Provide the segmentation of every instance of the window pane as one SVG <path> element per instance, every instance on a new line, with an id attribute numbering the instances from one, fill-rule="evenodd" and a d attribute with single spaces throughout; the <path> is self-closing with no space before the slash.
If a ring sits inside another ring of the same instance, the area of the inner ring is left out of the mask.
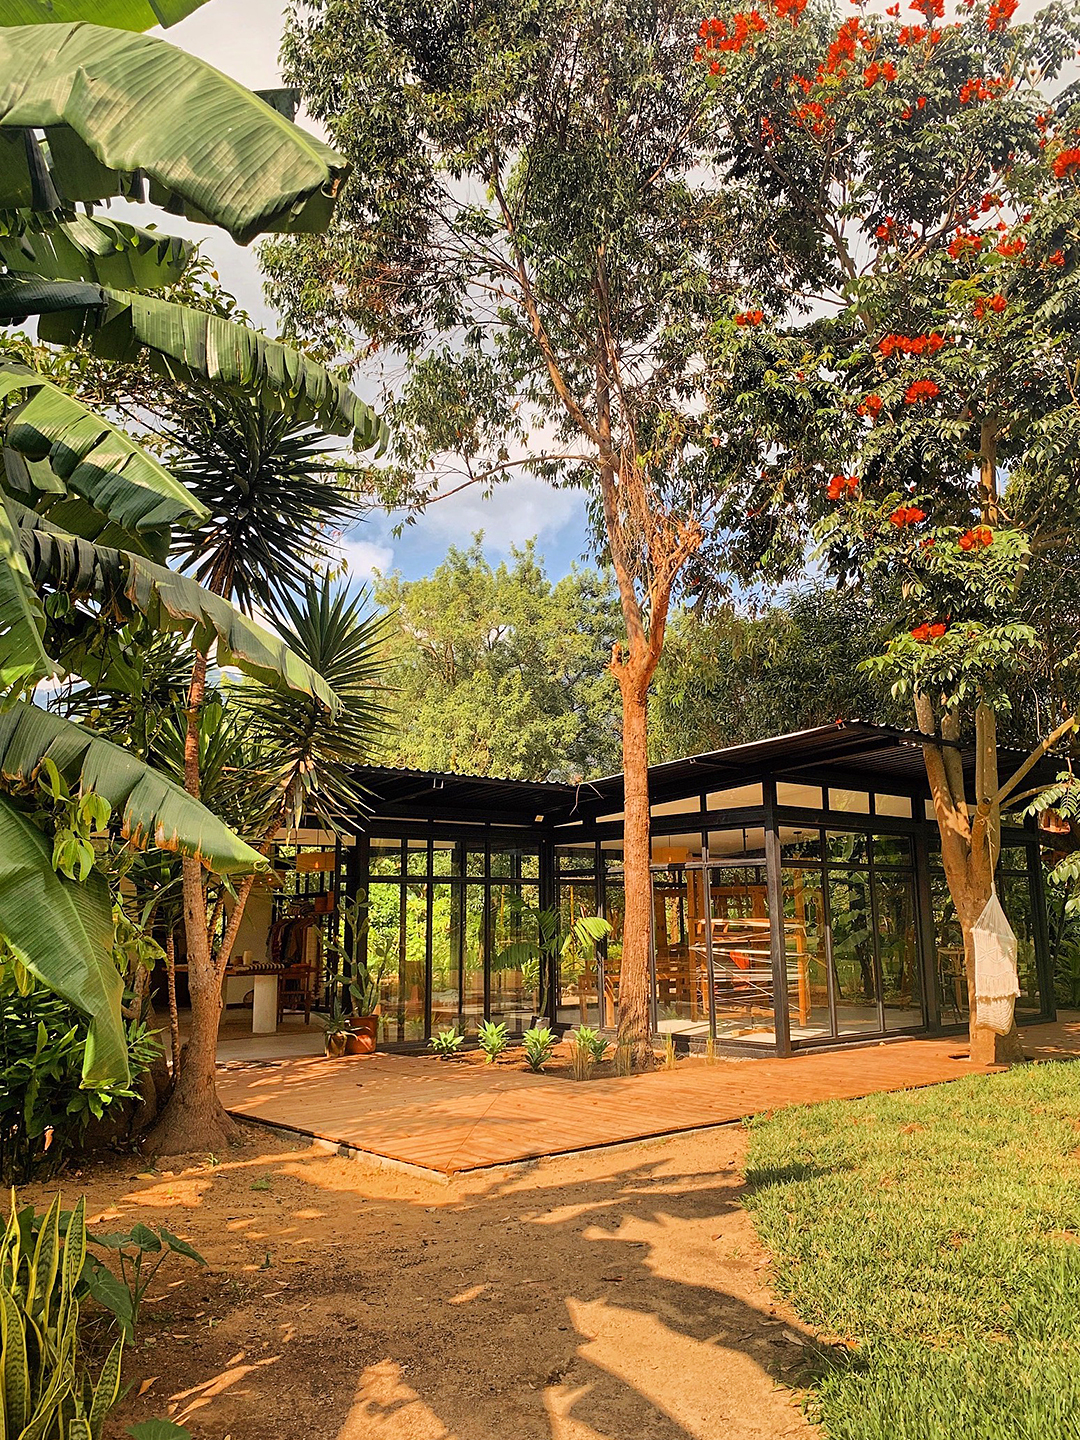
<path id="1" fill-rule="evenodd" d="M 463 961 L 461 1027 L 465 1034 L 474 1034 L 484 1016 L 484 965 L 486 949 L 485 922 L 485 885 L 467 884 L 463 886 L 464 896 L 463 935 Z"/>
<path id="2" fill-rule="evenodd" d="M 664 815 L 698 813 L 700 809 L 700 797 L 696 795 L 691 797 L 656 804 L 651 807 L 651 815 L 655 817 Z"/>
<path id="3" fill-rule="evenodd" d="M 652 859 L 654 864 L 669 865 L 679 865 L 695 860 L 700 860 L 702 856 L 702 838 L 700 832 L 691 832 L 681 834 L 652 836 Z"/>
<path id="4" fill-rule="evenodd" d="M 764 861 L 765 841 L 764 828 L 743 828 L 709 832 L 708 843 L 710 860 L 718 859 L 735 861 L 741 859 Z"/>
<path id="5" fill-rule="evenodd" d="M 414 839 L 408 839 L 406 857 L 408 873 L 414 875 L 425 875 L 428 871 L 428 849 L 426 840 Z"/>
<path id="6" fill-rule="evenodd" d="M 606 941 L 606 956 L 602 966 L 603 984 L 602 1022 L 605 1027 L 615 1027 L 617 1016 L 618 983 L 622 956 L 625 913 L 625 892 L 622 884 L 609 878 L 606 883 L 604 914 L 613 931 Z"/>
<path id="7" fill-rule="evenodd" d="M 491 891 L 491 901 L 493 936 L 490 1019 L 506 1023 L 510 1032 L 517 1033 L 527 1029 L 537 1008 L 540 973 L 539 935 L 537 913 L 539 896 L 536 886 L 495 885 Z"/>
<path id="8" fill-rule="evenodd" d="M 785 863 L 796 860 L 812 861 L 817 862 L 821 857 L 821 833 L 815 827 L 780 825 L 779 834 L 782 858 Z"/>
<path id="9" fill-rule="evenodd" d="M 401 995 L 403 1003 L 402 1028 L 400 1038 L 409 1042 L 425 1039 L 426 1000 L 427 884 L 409 884 L 404 887 L 405 903 L 405 960 L 402 976 Z"/>
<path id="10" fill-rule="evenodd" d="M 448 876 L 460 874 L 461 849 L 456 842 L 435 840 L 432 861 L 433 873 L 438 876 Z"/>
<path id="11" fill-rule="evenodd" d="M 875 797 L 875 810 L 877 814 L 907 818 L 912 818 L 912 803 L 910 797 L 884 794 L 877 793 Z"/>
<path id="12" fill-rule="evenodd" d="M 910 867 L 912 863 L 912 847 L 910 837 L 900 836 L 876 835 L 873 839 L 873 856 L 876 865 L 902 866 Z"/>
<path id="13" fill-rule="evenodd" d="M 381 839 L 371 839 L 369 850 L 369 866 L 371 876 L 396 875 L 402 874 L 402 844 L 401 840 Z"/>
<path id="14" fill-rule="evenodd" d="M 701 869 L 684 869 L 654 876 L 653 896 L 655 969 L 658 1027 L 661 1032 L 697 1035 L 703 1039 L 709 1035 L 709 1014 L 706 927 L 705 872 Z"/>
<path id="15" fill-rule="evenodd" d="M 368 887 L 367 950 L 369 976 L 378 989 L 379 1019 L 379 1040 L 394 1041 L 399 1038 L 399 1024 L 403 1018 L 400 1009 L 401 885 L 376 883 Z"/>
<path id="16" fill-rule="evenodd" d="M 720 810 L 762 805 L 763 801 L 762 796 L 762 788 L 760 784 L 750 784 L 709 793 L 706 798 L 706 805 L 709 810 Z"/>
<path id="17" fill-rule="evenodd" d="M 784 922 L 790 1032 L 794 1040 L 831 1035 L 828 987 L 828 975 L 821 874 L 818 868 L 804 870 L 791 869 L 783 870 Z"/>
<path id="18" fill-rule="evenodd" d="M 821 809 L 823 805 L 823 793 L 821 787 L 780 781 L 777 785 L 777 804 L 782 805 L 803 808 Z"/>
<path id="19" fill-rule="evenodd" d="M 485 873 L 485 854 L 483 849 L 471 849 L 467 852 L 466 861 L 466 874 L 474 877 L 482 877 Z"/>
<path id="20" fill-rule="evenodd" d="M 1005 873 L 998 876 L 999 898 L 1018 941 L 1017 964 L 1018 976 L 1021 993 L 1015 1002 L 1018 1016 L 1038 1015 L 1042 1007 L 1036 958 L 1034 922 L 1029 881 L 1027 875 Z"/>
<path id="21" fill-rule="evenodd" d="M 711 935 L 717 1035 L 772 1042 L 774 1038 L 772 964 L 767 892 L 764 866 L 723 866 L 710 868 Z"/>
<path id="22" fill-rule="evenodd" d="M 826 839 L 827 857 L 831 864 L 867 864 L 867 838 L 865 834 L 856 832 L 828 832 Z"/>
<path id="23" fill-rule="evenodd" d="M 444 883 L 433 885 L 432 910 L 432 1033 L 456 1025 L 458 1020 L 458 984 L 457 947 L 460 918 L 455 900 L 459 887 Z"/>
<path id="24" fill-rule="evenodd" d="M 885 1028 L 890 1029 L 914 1028 L 923 1025 L 922 995 L 915 916 L 914 882 L 912 877 L 901 872 L 876 872 L 874 881 L 878 916 L 878 944 L 881 967 Z"/>
<path id="25" fill-rule="evenodd" d="M 595 867 L 595 845 L 591 842 L 572 845 L 560 845 L 556 847 L 556 863 L 560 873 L 580 873 L 593 874 Z"/>
<path id="26" fill-rule="evenodd" d="M 935 939 L 935 971 L 937 979 L 941 1022 L 946 1025 L 965 1023 L 968 1016 L 968 998 L 964 962 L 963 937 L 943 872 L 940 868 L 940 851 L 931 851 L 931 858 L 938 860 L 938 867 L 931 867 L 930 875 Z"/>
<path id="27" fill-rule="evenodd" d="M 857 872 L 832 872 L 829 878 L 830 915 L 837 1030 L 840 1035 L 880 1030 L 874 964 L 873 927 L 868 874 Z"/>
<path id="28" fill-rule="evenodd" d="M 869 794 L 865 792 L 829 787 L 828 793 L 829 807 L 835 810 L 853 813 L 869 813 Z"/>
<path id="29" fill-rule="evenodd" d="M 589 943 L 571 944 L 559 957 L 559 1000 L 558 1017 L 561 1022 L 575 1025 L 584 1023 L 595 1026 L 598 1022 L 597 958 L 593 947 Z M 576 920 L 597 914 L 597 895 L 595 882 L 563 881 L 558 888 L 558 902 L 561 938 L 568 936 Z"/>

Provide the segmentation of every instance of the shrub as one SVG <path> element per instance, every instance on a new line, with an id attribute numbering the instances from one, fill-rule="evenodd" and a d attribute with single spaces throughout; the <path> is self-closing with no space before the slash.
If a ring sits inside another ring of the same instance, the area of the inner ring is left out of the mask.
<path id="1" fill-rule="evenodd" d="M 549 1060 L 557 1042 L 556 1037 L 548 1026 L 535 1026 L 526 1031 L 523 1036 L 523 1043 L 527 1062 L 531 1070 L 537 1073 L 542 1072 L 544 1064 Z"/>
<path id="2" fill-rule="evenodd" d="M 478 1032 L 478 1041 L 480 1048 L 484 1051 L 487 1063 L 493 1063 L 506 1049 L 509 1043 L 506 1024 L 486 1021 L 480 1025 Z"/>
<path id="3" fill-rule="evenodd" d="M 571 1073 L 575 1079 L 584 1080 L 589 1078 L 595 1066 L 604 1059 L 609 1043 L 594 1028 L 581 1024 L 575 1032 L 571 1032 Z"/>
<path id="4" fill-rule="evenodd" d="M 118 1085 L 82 1087 L 82 1070 L 89 1025 L 88 1019 L 50 991 L 34 983 L 25 993 L 19 989 L 13 969 L 0 964 L 0 1179 L 6 1184 L 25 1183 L 55 1172 L 81 1142 L 91 1120 L 100 1120 L 110 1106 L 137 1097 L 135 1089 Z M 161 1049 L 153 1033 L 139 1021 L 128 1025 L 128 1051 L 132 1085 L 150 1068 Z"/>
<path id="5" fill-rule="evenodd" d="M 429 1046 L 438 1057 L 445 1060 L 450 1058 L 460 1049 L 465 1037 L 457 1031 L 456 1027 L 449 1027 L 441 1030 L 429 1039 Z"/>

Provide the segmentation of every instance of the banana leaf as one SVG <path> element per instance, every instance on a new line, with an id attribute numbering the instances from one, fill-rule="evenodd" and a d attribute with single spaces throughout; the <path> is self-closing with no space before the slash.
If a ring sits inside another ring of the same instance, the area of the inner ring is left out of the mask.
<path id="1" fill-rule="evenodd" d="M 0 793 L 0 934 L 22 964 L 47 986 L 91 1019 L 83 1068 L 83 1083 L 128 1082 L 129 1075 L 121 1007 L 123 983 L 111 956 L 113 931 L 111 901 L 106 879 L 95 869 L 84 884 L 66 879 L 53 871 L 50 843 L 26 815 Z"/>
<path id="2" fill-rule="evenodd" d="M 0 26 L 30 25 L 60 23 L 82 20 L 91 20 L 100 25 L 133 31 L 143 31 L 159 25 L 167 28 L 177 23 L 202 6 L 207 0 L 0 0 Z"/>
<path id="3" fill-rule="evenodd" d="M 53 197 L 68 203 L 99 201 L 137 191 L 136 172 L 149 178 L 149 200 L 168 212 L 221 226 L 241 245 L 268 231 L 320 232 L 328 226 L 336 195 L 349 169 L 343 157 L 297 127 L 259 97 L 199 59 L 160 39 L 77 22 L 0 29 L 0 130 L 45 129 Z M 0 168 L 0 209 L 50 208 L 32 174 L 35 159 L 9 147 Z"/>
<path id="4" fill-rule="evenodd" d="M 53 674 L 55 668 L 44 648 L 45 616 L 33 585 L 20 539 L 7 507 L 0 497 L 0 697 L 31 686 Z"/>
<path id="5" fill-rule="evenodd" d="M 61 492 L 68 487 L 121 526 L 139 531 L 176 523 L 200 523 L 208 513 L 183 485 L 117 427 L 32 370 L 0 362 L 0 402 L 22 391 L 30 396 L 5 422 L 0 421 L 0 435 L 7 449 L 32 461 L 49 460 L 52 476 L 64 483 L 49 487 Z M 33 501 L 37 471 L 8 464 L 5 456 L 5 488 L 27 502 Z"/>
<path id="6" fill-rule="evenodd" d="M 34 585 L 55 587 L 76 598 L 91 598 L 106 604 L 121 596 L 148 618 L 155 630 L 195 634 L 195 644 L 206 651 L 215 643 L 218 665 L 233 665 L 267 685 L 319 700 L 333 716 L 340 709 L 336 694 L 318 672 L 303 662 L 279 637 L 250 620 L 228 602 L 190 579 L 141 556 L 57 532 L 53 526 L 41 526 L 41 517 L 21 506 L 18 515 L 21 545 Z"/>
<path id="7" fill-rule="evenodd" d="M 107 301 L 101 287 L 76 280 L 57 281 L 42 279 L 35 275 L 24 275 L 0 274 L 0 324 L 22 324 L 30 315 L 43 315 L 55 310 L 64 311 L 76 306 L 104 309 Z"/>
<path id="8" fill-rule="evenodd" d="M 141 362 L 170 377 L 210 379 L 241 388 L 302 421 L 316 422 L 329 433 L 352 434 L 356 448 L 385 447 L 388 437 L 384 422 L 342 382 L 305 354 L 235 322 L 156 297 L 104 289 L 109 305 L 103 310 L 94 307 L 62 309 L 50 305 L 38 324 L 40 339 L 65 346 L 85 344 L 103 358 L 132 363 Z"/>
<path id="9" fill-rule="evenodd" d="M 73 790 L 92 791 L 104 798 L 120 817 L 122 835 L 140 848 L 152 846 L 195 858 L 217 874 L 244 874 L 267 869 L 267 859 L 241 840 L 195 798 L 127 752 L 89 730 L 22 701 L 0 714 L 0 779 L 9 790 L 31 790 L 44 758 L 52 759 Z"/>
<path id="10" fill-rule="evenodd" d="M 92 285 L 109 285 L 123 289 L 152 290 L 175 284 L 182 277 L 194 248 L 191 242 L 105 217 L 75 215 L 48 228 L 38 230 L 26 224 L 19 232 L 0 236 L 0 261 L 9 271 L 50 280 L 82 281 Z"/>

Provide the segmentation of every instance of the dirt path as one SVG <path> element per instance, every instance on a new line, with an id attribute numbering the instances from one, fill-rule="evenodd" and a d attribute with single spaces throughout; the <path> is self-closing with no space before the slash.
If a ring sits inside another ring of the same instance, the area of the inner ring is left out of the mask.
<path id="1" fill-rule="evenodd" d="M 161 1221 L 192 1242 L 211 1263 L 207 1273 L 181 1262 L 163 1271 L 123 1374 L 133 1389 L 106 1432 L 114 1440 L 134 1421 L 167 1413 L 189 1426 L 197 1440 L 724 1440 L 786 1440 L 813 1435 L 779 1376 L 794 1382 L 801 1368 L 803 1331 L 767 1289 L 768 1269 L 738 1198 L 744 1136 L 736 1127 L 536 1163 L 527 1169 L 444 1184 L 294 1147 L 268 1132 L 248 1131 L 247 1142 L 216 1165 L 198 1160 L 173 1172 L 137 1175 L 139 1161 L 94 1163 L 64 1183 L 68 1200 L 84 1188 L 95 1223 Z M 23 1196 L 41 1205 L 48 1188 L 28 1187 Z"/>

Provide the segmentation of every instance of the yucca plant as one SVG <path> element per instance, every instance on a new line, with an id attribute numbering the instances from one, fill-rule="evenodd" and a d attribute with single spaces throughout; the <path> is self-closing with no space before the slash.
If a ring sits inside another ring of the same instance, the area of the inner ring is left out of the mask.
<path id="1" fill-rule="evenodd" d="M 79 1304 L 76 1295 L 86 1257 L 85 1203 L 81 1197 L 69 1218 L 62 1242 L 59 1196 L 55 1197 L 35 1236 L 32 1209 L 18 1210 L 13 1194 L 11 1215 L 0 1246 L 0 1434 L 13 1440 L 100 1440 L 104 1421 L 119 1396 L 122 1339 L 115 1342 L 94 1384 L 81 1361 L 78 1342 Z"/>

